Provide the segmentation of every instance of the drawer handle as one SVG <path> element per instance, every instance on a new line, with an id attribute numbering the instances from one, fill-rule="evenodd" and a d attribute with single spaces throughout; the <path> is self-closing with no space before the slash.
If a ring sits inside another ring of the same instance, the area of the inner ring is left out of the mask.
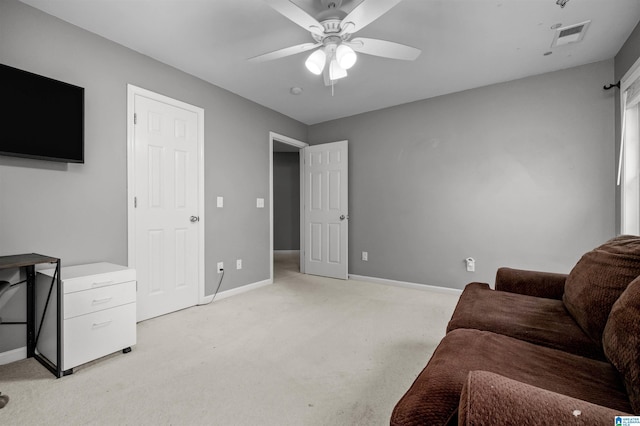
<path id="1" fill-rule="evenodd" d="M 92 287 L 100 287 L 109 285 L 113 283 L 113 280 L 109 280 L 111 281 L 98 282 L 94 282 L 92 285 Z"/>
<path id="2" fill-rule="evenodd" d="M 112 320 L 108 320 L 100 323 L 93 323 L 92 328 L 94 329 L 104 327 L 108 325 L 112 322 Z"/>
<path id="3" fill-rule="evenodd" d="M 110 301 L 114 297 L 109 297 L 107 298 L 99 299 L 95 299 L 92 301 L 92 305 L 97 305 L 106 303 Z"/>

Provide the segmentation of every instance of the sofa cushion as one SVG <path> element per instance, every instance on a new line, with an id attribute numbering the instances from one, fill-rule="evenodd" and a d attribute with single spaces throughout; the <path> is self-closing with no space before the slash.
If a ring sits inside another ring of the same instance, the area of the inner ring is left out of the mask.
<path id="1" fill-rule="evenodd" d="M 458 425 L 516 425 L 539 424 L 572 425 L 611 425 L 614 418 L 622 415 L 630 416 L 630 413 L 624 413 L 574 398 L 529 385 L 497 374 L 484 371 L 471 371 L 468 375 L 461 394 L 458 421 Z"/>
<path id="2" fill-rule="evenodd" d="M 602 333 L 612 307 L 615 302 L 631 281 L 640 275 L 640 237 L 632 236 L 620 236 L 613 239 L 582 256 L 570 273 L 566 281 L 563 301 L 567 309 L 581 328 L 596 342 L 600 343 L 602 339 Z"/>
<path id="3" fill-rule="evenodd" d="M 604 352 L 607 357 L 622 375 L 634 412 L 640 415 L 640 278 L 636 278 L 614 304 L 604 330 L 603 339 Z"/>
<path id="4" fill-rule="evenodd" d="M 447 334 L 440 343 L 429 362 L 392 411 L 391 425 L 443 425 L 455 418 L 462 388 L 470 371 L 481 370 L 492 372 L 537 387 L 628 413 L 632 412 L 622 381 L 618 373 L 610 363 L 592 359 L 537 345 L 490 332 L 471 329 L 457 329 Z"/>
<path id="5" fill-rule="evenodd" d="M 564 294 L 564 287 L 568 274 L 526 270 L 505 267 L 501 267 L 497 270 L 495 282 L 495 289 L 501 291 L 539 297 L 561 300 Z"/>
<path id="6" fill-rule="evenodd" d="M 488 331 L 509 336 L 537 344 L 596 359 L 604 359 L 601 347 L 596 343 L 582 330 L 568 313 L 561 300 L 557 300 L 493 290 L 486 283 L 471 283 L 466 286 L 458 302 L 447 328 L 447 332 L 461 328 L 470 328 Z"/>

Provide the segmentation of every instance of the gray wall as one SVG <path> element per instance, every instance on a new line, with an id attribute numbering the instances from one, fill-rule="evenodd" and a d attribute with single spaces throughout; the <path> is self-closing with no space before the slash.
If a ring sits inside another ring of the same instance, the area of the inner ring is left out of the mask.
<path id="1" fill-rule="evenodd" d="M 615 76 L 611 83 L 618 82 L 640 57 L 640 23 L 635 28 L 630 36 L 615 57 L 615 68 L 614 72 Z M 613 89 L 616 97 L 615 102 L 615 124 L 616 160 L 619 154 L 621 129 L 620 102 L 620 90 Z M 616 186 L 616 230 L 620 232 L 620 188 Z"/>
<path id="2" fill-rule="evenodd" d="M 350 146 L 350 227 L 349 272 L 353 274 L 462 289 L 470 281 L 493 282 L 496 270 L 500 265 L 567 273 L 583 253 L 614 235 L 614 93 L 603 91 L 602 86 L 613 79 L 613 59 L 593 64 L 426 100 L 310 126 L 308 140 L 311 144 L 348 138 Z M 477 260 L 475 273 L 467 273 L 462 260 L 470 256 Z M 361 251 L 368 251 L 369 262 L 361 261 Z"/>
<path id="3" fill-rule="evenodd" d="M 618 81 L 640 57 L 640 22 L 635 28 L 620 50 L 615 57 L 615 80 Z"/>
<path id="4" fill-rule="evenodd" d="M 243 259 L 243 269 L 227 268 L 221 291 L 269 279 L 269 205 L 256 210 L 256 197 L 268 200 L 269 130 L 304 141 L 308 126 L 154 60 L 74 26 L 14 0 L 1 0 L 0 5 L 0 62 L 12 66 L 84 87 L 86 107 L 85 165 L 70 165 L 0 156 L 0 255 L 34 252 L 60 257 L 65 265 L 102 261 L 127 264 L 126 104 L 127 82 L 205 109 L 205 153 L 206 227 L 205 245 L 207 294 L 212 293 L 217 283 L 216 262 L 223 261 L 230 266 L 238 258 Z M 11 349 L 3 346 L 9 326 L 0 327 L 0 352 Z M 216 209 L 217 195 L 225 196 L 224 209 Z"/>
<path id="5" fill-rule="evenodd" d="M 583 252 L 614 235 L 614 91 L 604 92 L 601 86 L 621 76 L 635 59 L 640 39 L 638 27 L 615 59 L 608 61 L 427 100 L 311 126 L 307 126 L 170 67 L 52 17 L 14 0 L 0 0 L 0 62 L 86 87 L 86 165 L 70 165 L 0 157 L 0 255 L 35 251 L 61 257 L 66 265 L 98 261 L 127 262 L 126 189 L 126 83 L 130 83 L 204 108 L 206 129 L 205 153 L 206 173 L 206 287 L 209 294 L 216 284 L 215 263 L 243 258 L 243 270 L 227 269 L 222 291 L 269 278 L 269 242 L 268 209 L 255 209 L 255 197 L 268 198 L 268 131 L 315 143 L 345 139 L 350 140 L 350 273 L 457 288 L 472 280 L 492 282 L 496 268 L 502 265 L 567 272 Z M 0 327 L 0 352 L 25 344 L 23 340 L 7 347 L 9 327 Z M 473 256 L 478 261 L 475 275 L 464 271 L 463 258 Z M 217 195 L 225 196 L 225 208 L 216 210 L 215 201 Z M 362 250 L 369 252 L 369 262 L 359 261 Z"/>
<path id="6" fill-rule="evenodd" d="M 274 222 L 274 250 L 299 250 L 300 246 L 300 166 L 299 168 L 300 154 L 297 152 L 274 152 L 273 157 L 273 190 Z"/>

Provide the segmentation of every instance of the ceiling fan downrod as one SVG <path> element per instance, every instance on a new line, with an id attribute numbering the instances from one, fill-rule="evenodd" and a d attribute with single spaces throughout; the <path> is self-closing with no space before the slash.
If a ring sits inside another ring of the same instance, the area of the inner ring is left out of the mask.
<path id="1" fill-rule="evenodd" d="M 326 8 L 329 9 L 336 9 L 340 8 L 342 4 L 342 0 L 321 0 L 322 5 Z"/>

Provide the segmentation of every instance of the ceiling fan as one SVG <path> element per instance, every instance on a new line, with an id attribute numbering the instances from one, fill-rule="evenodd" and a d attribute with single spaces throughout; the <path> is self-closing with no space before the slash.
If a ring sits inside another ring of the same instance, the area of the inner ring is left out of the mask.
<path id="1" fill-rule="evenodd" d="M 419 49 L 390 41 L 360 37 L 352 38 L 353 34 L 362 29 L 383 15 L 402 0 L 364 0 L 342 19 L 339 18 L 346 13 L 340 10 L 343 0 L 319 0 L 326 9 L 316 19 L 290 0 L 264 0 L 275 10 L 311 33 L 314 42 L 300 44 L 253 57 L 248 61 L 259 62 L 277 59 L 313 50 L 305 62 L 306 69 L 317 75 L 323 74 L 325 85 L 331 85 L 337 80 L 347 76 L 347 70 L 351 68 L 357 60 L 356 52 L 380 57 L 403 60 L 414 60 L 422 53 Z"/>

